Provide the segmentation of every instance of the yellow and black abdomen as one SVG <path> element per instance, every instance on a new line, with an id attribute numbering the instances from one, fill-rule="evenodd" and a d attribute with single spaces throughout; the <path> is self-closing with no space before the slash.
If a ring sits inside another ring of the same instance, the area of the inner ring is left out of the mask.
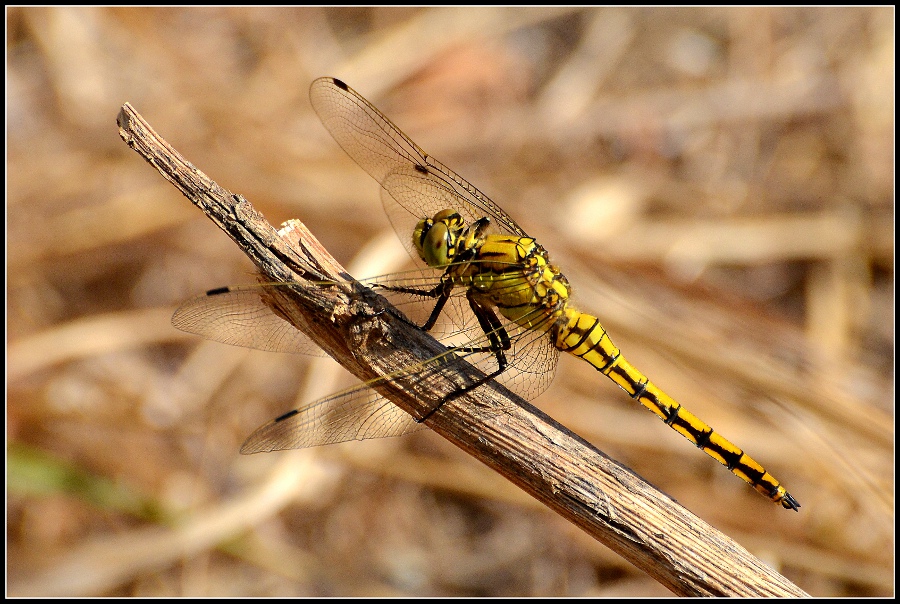
<path id="1" fill-rule="evenodd" d="M 557 329 L 555 345 L 560 350 L 582 358 L 611 379 L 642 405 L 653 412 L 672 428 L 726 467 L 733 473 L 750 484 L 759 492 L 787 509 L 798 509 L 799 503 L 761 465 L 735 445 L 717 433 L 712 428 L 659 389 L 641 372 L 627 361 L 613 343 L 597 318 L 567 307 Z"/>

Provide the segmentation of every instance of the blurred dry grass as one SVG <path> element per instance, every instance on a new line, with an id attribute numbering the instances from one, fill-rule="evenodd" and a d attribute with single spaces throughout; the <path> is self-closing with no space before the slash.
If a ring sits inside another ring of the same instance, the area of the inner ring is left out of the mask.
<path id="1" fill-rule="evenodd" d="M 244 195 L 275 224 L 298 217 L 358 276 L 398 271 L 404 260 L 378 202 L 377 186 L 333 144 L 309 107 L 306 88 L 317 75 L 340 76 L 382 109 L 419 143 L 487 192 L 548 248 L 576 287 L 580 306 L 597 313 L 630 360 L 681 402 L 764 463 L 804 505 L 799 515 L 773 507 L 582 364 L 566 358 L 541 408 L 656 484 L 817 596 L 893 595 L 894 9 L 60 9 L 7 9 L 7 537 L 10 595 L 666 595 L 660 586 L 432 434 L 245 458 L 236 449 L 253 428 L 300 401 L 335 390 L 345 378 L 328 362 L 231 348 L 176 333 L 167 320 L 178 302 L 217 285 L 252 282 L 251 265 L 230 242 L 119 140 L 115 123 L 118 107 L 128 100 L 174 145 L 220 184 Z"/>

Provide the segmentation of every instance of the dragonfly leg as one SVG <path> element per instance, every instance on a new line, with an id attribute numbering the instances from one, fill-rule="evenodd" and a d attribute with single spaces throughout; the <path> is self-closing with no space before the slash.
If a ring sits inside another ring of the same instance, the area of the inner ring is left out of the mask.
<path id="1" fill-rule="evenodd" d="M 441 285 L 442 289 L 429 318 L 421 328 L 426 331 L 430 331 L 434 326 L 447 301 L 448 301 L 453 287 L 452 283 L 448 281 L 442 281 Z"/>
<path id="2" fill-rule="evenodd" d="M 414 419 L 419 423 L 424 422 L 437 412 L 444 404 L 490 381 L 505 371 L 508 364 L 504 351 L 511 349 L 511 340 L 506 330 L 491 308 L 482 305 L 473 298 L 470 290 L 467 295 L 471 308 L 490 343 L 488 347 L 459 347 L 451 348 L 453 352 L 472 353 L 494 353 L 497 360 L 497 369 L 474 383 L 448 395 L 443 399 L 421 419 Z"/>
<path id="3" fill-rule="evenodd" d="M 472 295 L 472 290 L 468 290 L 467 297 L 471 308 L 478 321 L 481 328 L 491 344 L 486 347 L 459 347 L 452 350 L 468 353 L 491 352 L 496 355 L 499 369 L 505 369 L 507 362 L 504 352 L 511 349 L 511 341 L 508 333 L 492 309 L 484 306 L 475 300 Z"/>
<path id="4" fill-rule="evenodd" d="M 447 301 L 448 301 L 453 288 L 452 282 L 443 279 L 440 284 L 431 290 L 419 290 L 414 288 L 410 288 L 381 285 L 376 285 L 376 287 L 390 291 L 415 295 L 424 297 L 437 298 L 435 305 L 428 319 L 421 327 L 410 320 L 400 313 L 399 317 L 416 327 L 429 332 L 434 326 Z"/>
<path id="5" fill-rule="evenodd" d="M 431 417 L 448 402 L 463 395 L 492 380 L 502 373 L 506 367 L 504 366 L 478 380 L 474 383 L 448 395 L 443 399 L 432 409 L 421 418 L 414 418 L 415 423 L 423 423 Z"/>

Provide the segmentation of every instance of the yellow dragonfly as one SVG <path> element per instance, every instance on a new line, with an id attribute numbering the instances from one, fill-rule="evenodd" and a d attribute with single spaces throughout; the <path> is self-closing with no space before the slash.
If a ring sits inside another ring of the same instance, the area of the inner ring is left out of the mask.
<path id="1" fill-rule="evenodd" d="M 505 212 L 470 183 L 425 152 L 370 103 L 341 80 L 327 77 L 314 80 L 309 91 L 312 106 L 337 143 L 381 185 L 382 202 L 397 234 L 423 269 L 361 281 L 386 296 L 416 324 L 450 347 L 442 362 L 462 359 L 481 368 L 487 377 L 460 391 L 468 391 L 494 378 L 525 399 L 532 399 L 549 387 L 560 351 L 584 359 L 668 425 L 775 503 L 796 511 L 801 506 L 765 468 L 662 391 L 624 358 L 596 317 L 576 310 L 570 303 L 570 285 L 543 248 Z M 370 388 L 371 381 L 302 406 L 258 428 L 241 447 L 242 454 L 307 447 L 339 442 L 400 435 L 422 428 L 427 417 L 414 418 Z M 263 287 L 219 288 L 184 304 L 173 316 L 174 327 L 221 342 L 272 351 L 311 353 L 318 348 L 263 301 Z M 409 376 L 425 371 L 426 363 L 405 370 Z"/>

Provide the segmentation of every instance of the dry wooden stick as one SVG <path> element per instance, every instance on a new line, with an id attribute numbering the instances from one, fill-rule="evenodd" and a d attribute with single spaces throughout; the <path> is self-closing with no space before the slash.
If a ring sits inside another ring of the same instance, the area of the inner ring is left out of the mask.
<path id="1" fill-rule="evenodd" d="M 426 423 L 430 428 L 498 472 L 640 568 L 678 595 L 692 596 L 807 596 L 803 591 L 740 546 L 597 449 L 497 383 L 491 382 L 443 405 Z M 271 297 L 280 314 L 361 380 L 371 380 L 447 352 L 439 342 L 387 310 L 386 300 L 352 280 L 299 221 L 291 221 L 290 238 L 281 236 L 243 197 L 228 192 L 198 170 L 161 138 L 129 104 L 124 104 L 117 118 L 122 138 L 233 239 L 256 265 L 264 281 L 296 283 L 291 287 L 271 288 Z M 427 374 L 379 382 L 373 387 L 405 411 L 422 418 L 463 383 L 470 383 L 483 374 L 463 362 Z"/>

